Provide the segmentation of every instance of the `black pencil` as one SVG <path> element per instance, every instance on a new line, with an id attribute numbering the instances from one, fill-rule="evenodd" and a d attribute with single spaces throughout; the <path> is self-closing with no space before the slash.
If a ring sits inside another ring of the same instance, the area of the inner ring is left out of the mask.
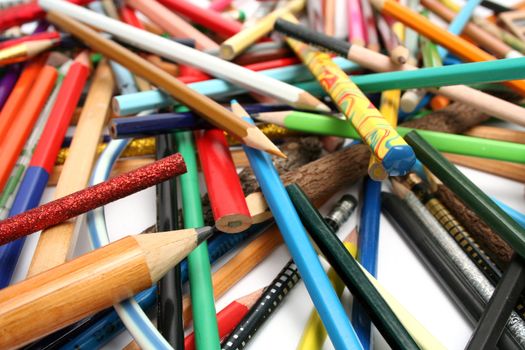
<path id="1" fill-rule="evenodd" d="M 417 218 L 415 214 L 404 201 L 392 194 L 382 192 L 382 209 L 391 223 L 420 258 L 443 288 L 451 297 L 469 321 L 474 325 L 480 318 L 486 304 L 484 300 L 467 278 L 462 274 L 457 266 L 450 260 L 446 258 L 446 256 L 431 238 L 432 234 L 428 232 L 428 228 Z M 498 344 L 501 349 L 521 349 L 520 343 L 511 333 L 508 328 L 506 328 Z"/>
<path id="2" fill-rule="evenodd" d="M 184 349 L 184 334 L 182 298 L 183 297 L 180 265 L 177 265 L 166 274 L 158 283 L 157 317 L 158 321 L 158 328 L 160 332 L 169 343 L 172 346 L 176 349 Z M 156 186 L 157 192 L 157 227 L 158 231 L 176 230 L 181 226 L 178 221 L 177 185 L 175 181 L 171 180 L 162 183 Z M 170 134 L 165 134 L 156 137 L 156 156 L 158 160 L 174 153 L 174 145 Z"/>

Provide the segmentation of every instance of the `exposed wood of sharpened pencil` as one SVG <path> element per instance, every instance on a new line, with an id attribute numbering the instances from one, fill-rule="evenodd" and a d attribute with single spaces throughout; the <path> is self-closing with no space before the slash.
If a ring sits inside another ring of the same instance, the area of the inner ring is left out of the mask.
<path id="1" fill-rule="evenodd" d="M 0 50 L 0 66 L 12 64 L 19 62 L 25 61 L 53 47 L 57 40 L 47 39 L 44 40 L 40 40 L 25 42 L 9 47 Z"/>
<path id="2" fill-rule="evenodd" d="M 157 281 L 171 268 L 180 261 L 200 243 L 209 237 L 214 232 L 211 227 L 191 229 L 126 237 L 105 247 L 86 254 L 70 262 L 0 291 L 0 348 L 5 349 L 17 348 L 100 310 L 108 307 L 147 288 Z M 35 317 L 35 315 L 47 315 L 47 317 Z"/>
<path id="3" fill-rule="evenodd" d="M 47 16 L 48 20 L 77 37 L 81 38 L 87 45 L 124 66 L 134 73 L 163 89 L 182 103 L 193 109 L 216 126 L 242 139 L 247 145 L 280 156 L 285 157 L 273 143 L 256 127 L 235 117 L 232 113 L 214 101 L 192 90 L 172 76 L 120 45 L 103 37 L 87 26 L 55 11 L 50 11 Z"/>
<path id="4" fill-rule="evenodd" d="M 55 192 L 55 198 L 59 198 L 80 190 L 86 187 L 95 161 L 96 151 L 102 130 L 105 125 L 106 117 L 110 106 L 110 102 L 114 87 L 114 81 L 112 73 L 107 63 L 103 60 L 98 66 L 79 120 L 70 149 L 70 156 L 63 166 L 63 170 Z M 40 237 L 27 276 L 32 276 L 64 262 L 68 259 L 75 242 L 74 231 L 77 220 L 70 220 L 42 232 Z"/>

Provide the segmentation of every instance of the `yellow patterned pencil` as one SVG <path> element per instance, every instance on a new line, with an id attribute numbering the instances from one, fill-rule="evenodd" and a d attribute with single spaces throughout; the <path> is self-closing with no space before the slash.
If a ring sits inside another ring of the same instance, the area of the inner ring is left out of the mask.
<path id="1" fill-rule="evenodd" d="M 288 43 L 316 78 L 338 107 L 341 112 L 349 119 L 363 140 L 371 149 L 375 157 L 380 161 L 390 176 L 397 176 L 406 174 L 411 168 L 415 162 L 415 155 L 412 149 L 387 121 L 356 85 L 351 80 L 332 60 L 328 54 L 320 52 L 305 44 L 294 39 L 286 37 Z"/>

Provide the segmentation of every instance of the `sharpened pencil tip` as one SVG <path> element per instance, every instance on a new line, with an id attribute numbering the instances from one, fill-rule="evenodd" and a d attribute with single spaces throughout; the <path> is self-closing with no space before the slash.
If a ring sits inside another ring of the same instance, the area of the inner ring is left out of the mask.
<path id="1" fill-rule="evenodd" d="M 197 245 L 199 245 L 206 240 L 212 236 L 215 232 L 215 228 L 210 226 L 206 226 L 199 228 L 195 229 L 195 230 L 197 233 Z"/>
<path id="2" fill-rule="evenodd" d="M 273 149 L 265 150 L 269 153 L 273 155 L 275 155 L 282 158 L 287 159 L 287 156 L 277 148 Z"/>

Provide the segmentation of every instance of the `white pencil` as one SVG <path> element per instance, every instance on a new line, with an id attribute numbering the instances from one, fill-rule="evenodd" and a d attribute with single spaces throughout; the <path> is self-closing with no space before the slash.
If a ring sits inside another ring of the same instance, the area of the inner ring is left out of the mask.
<path id="1" fill-rule="evenodd" d="M 308 109 L 313 109 L 321 111 L 329 111 L 328 107 L 316 98 L 304 90 L 257 73 L 232 63 L 191 48 L 162 37 L 131 26 L 124 23 L 96 13 L 77 5 L 61 0 L 40 0 L 39 5 L 46 10 L 55 10 L 98 29 L 102 30 L 115 36 L 127 43 L 141 49 L 158 55 L 178 63 L 189 65 L 251 91 L 272 97 L 297 108 Z"/>

